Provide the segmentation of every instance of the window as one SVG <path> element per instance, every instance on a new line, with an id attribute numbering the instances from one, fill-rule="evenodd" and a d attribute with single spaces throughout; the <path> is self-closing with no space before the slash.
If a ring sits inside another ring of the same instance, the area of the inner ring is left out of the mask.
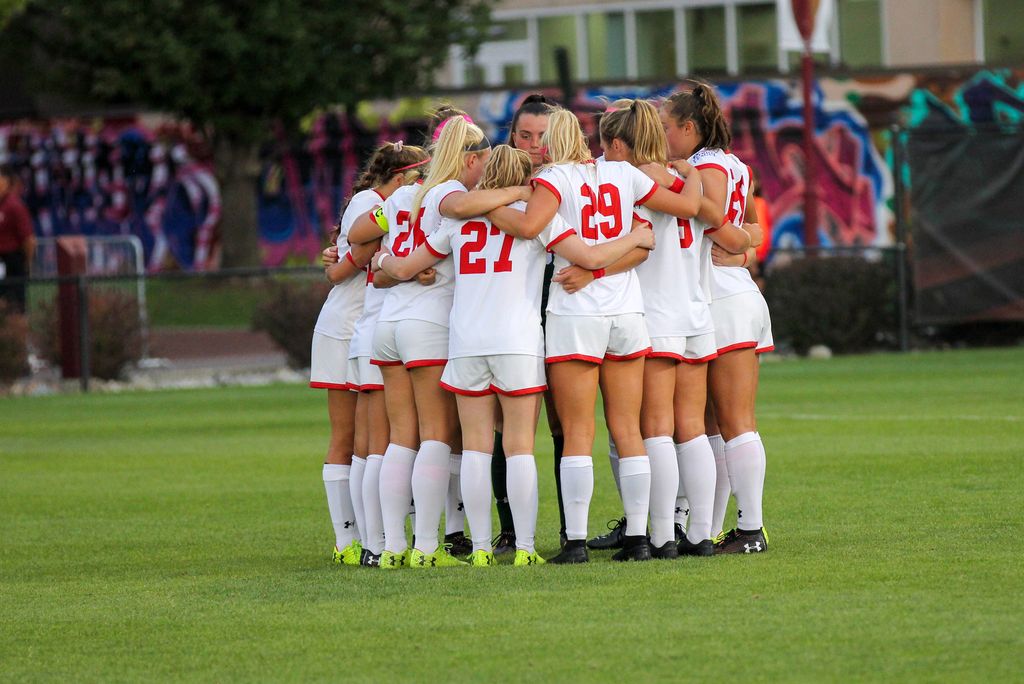
<path id="1" fill-rule="evenodd" d="M 839 0 L 837 9 L 840 37 L 840 49 L 841 61 L 849 67 L 877 66 L 882 64 L 882 36 L 880 0 Z"/>
<path id="2" fill-rule="evenodd" d="M 488 40 L 494 41 L 526 40 L 528 36 L 527 22 L 524 18 L 519 20 L 498 21 L 492 22 Z"/>
<path id="3" fill-rule="evenodd" d="M 555 53 L 556 48 L 563 47 L 568 50 L 571 74 L 575 76 L 578 57 L 576 40 L 575 17 L 571 16 L 560 16 L 556 17 L 545 17 L 538 20 L 540 77 L 543 82 L 555 82 L 558 78 L 558 74 Z"/>
<path id="4" fill-rule="evenodd" d="M 600 80 L 626 77 L 625 38 L 625 29 L 624 14 L 620 12 L 592 13 L 587 16 L 589 71 L 590 78 Z"/>
<path id="5" fill-rule="evenodd" d="M 690 8 L 686 12 L 687 45 L 689 70 L 693 72 L 710 71 L 725 71 L 727 67 L 725 28 L 725 11 L 723 7 Z"/>
<path id="6" fill-rule="evenodd" d="M 642 78 L 661 77 L 671 78 L 676 76 L 675 61 L 676 63 L 675 45 L 674 14 L 672 10 L 637 12 L 635 16 L 637 38 L 638 76 Z"/>
<path id="7" fill-rule="evenodd" d="M 1024 4 L 1019 0 L 984 0 L 984 10 L 983 14 L 985 57 L 986 61 L 997 62 L 1019 61 L 1024 59 Z"/>
<path id="8" fill-rule="evenodd" d="M 738 40 L 740 69 L 776 69 L 778 65 L 778 47 L 776 17 L 776 7 L 772 3 L 762 5 L 741 5 L 737 7 Z"/>

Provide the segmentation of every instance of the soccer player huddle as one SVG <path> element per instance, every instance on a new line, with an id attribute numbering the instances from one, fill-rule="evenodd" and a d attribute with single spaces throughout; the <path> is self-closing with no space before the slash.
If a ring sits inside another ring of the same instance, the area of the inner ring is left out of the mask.
<path id="1" fill-rule="evenodd" d="M 337 226 L 335 244 L 323 252 L 327 278 L 334 283 L 314 331 L 311 386 L 327 388 L 332 437 L 322 475 L 336 538 L 335 562 L 392 568 L 494 565 L 506 553 L 516 566 L 588 562 L 590 549 L 616 549 L 615 561 L 767 551 L 761 511 L 766 456 L 754 420 L 759 354 L 773 349 L 767 304 L 745 267 L 763 238 L 751 198 L 751 170 L 729 151 L 731 136 L 714 91 L 702 82 L 659 103 L 618 99 L 599 119 L 601 158 L 594 159 L 577 117 L 540 95 L 528 96 L 512 120 L 508 144 L 493 145 L 465 112 L 444 106 L 433 115 L 428 148 L 385 142 L 370 159 Z M 534 547 L 539 495 L 534 442 L 542 395 L 554 445 L 561 551 L 545 561 Z M 610 438 L 609 459 L 625 514 L 609 534 L 587 541 L 589 508 L 594 487 L 593 452 L 599 388 Z M 729 496 L 737 498 L 737 527 L 723 532 Z M 492 489 L 502 529 L 492 532 Z M 406 521 L 412 515 L 413 538 L 407 538 Z"/>

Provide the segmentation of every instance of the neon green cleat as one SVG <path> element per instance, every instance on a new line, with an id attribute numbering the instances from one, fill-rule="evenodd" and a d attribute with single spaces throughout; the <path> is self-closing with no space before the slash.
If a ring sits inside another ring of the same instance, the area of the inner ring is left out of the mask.
<path id="1" fill-rule="evenodd" d="M 474 567 L 489 567 L 497 565 L 492 551 L 477 550 L 470 555 L 468 559 L 470 565 Z"/>
<path id="2" fill-rule="evenodd" d="M 409 549 L 397 553 L 385 550 L 380 556 L 379 567 L 383 570 L 395 570 L 409 567 L 408 558 L 409 560 Z"/>
<path id="3" fill-rule="evenodd" d="M 525 566 L 546 564 L 547 561 L 536 552 L 530 553 L 522 549 L 517 549 L 514 561 L 514 566 Z"/>
<path id="4" fill-rule="evenodd" d="M 440 546 L 431 554 L 426 554 L 414 548 L 412 551 L 409 563 L 410 567 L 416 568 L 465 566 L 467 563 L 456 558 L 449 553 L 449 545 L 445 544 Z"/>
<path id="5" fill-rule="evenodd" d="M 359 566 L 362 555 L 362 546 L 360 540 L 354 540 L 343 549 L 339 550 L 335 545 L 333 553 L 333 562 L 337 564 L 352 565 Z"/>

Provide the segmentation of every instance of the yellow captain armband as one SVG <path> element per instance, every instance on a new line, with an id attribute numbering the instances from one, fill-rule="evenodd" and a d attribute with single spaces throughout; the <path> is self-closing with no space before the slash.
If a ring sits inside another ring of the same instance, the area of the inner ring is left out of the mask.
<path id="1" fill-rule="evenodd" d="M 386 233 L 389 231 L 389 225 L 382 206 L 377 206 L 372 212 L 373 219 L 381 230 Z"/>

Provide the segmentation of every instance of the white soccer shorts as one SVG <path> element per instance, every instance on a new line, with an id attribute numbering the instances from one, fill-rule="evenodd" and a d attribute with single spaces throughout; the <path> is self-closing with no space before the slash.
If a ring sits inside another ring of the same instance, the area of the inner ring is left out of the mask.
<path id="1" fill-rule="evenodd" d="M 648 358 L 667 358 L 680 362 L 695 364 L 705 363 L 717 357 L 716 337 L 714 331 L 702 334 L 689 336 L 661 337 L 651 337 L 652 350 Z"/>
<path id="2" fill-rule="evenodd" d="M 337 389 L 344 390 L 349 389 L 350 378 L 348 374 L 348 360 L 349 340 L 342 340 L 314 332 L 312 343 L 310 375 L 309 386 L 315 388 Z"/>
<path id="3" fill-rule="evenodd" d="M 723 354 L 733 350 L 754 348 L 758 354 L 774 350 L 769 311 L 764 298 L 760 292 L 748 291 L 713 301 L 710 306 L 715 327 L 715 335 L 718 354 Z"/>
<path id="4" fill-rule="evenodd" d="M 545 332 L 546 362 L 551 363 L 572 360 L 580 360 L 600 364 L 605 360 L 618 361 L 646 356 L 652 349 L 643 314 L 633 313 L 608 316 L 565 316 L 548 313 Z"/>
<path id="5" fill-rule="evenodd" d="M 384 389 L 382 375 L 379 366 L 373 365 L 368 356 L 348 359 L 350 389 L 354 391 L 366 392 Z"/>
<path id="6" fill-rule="evenodd" d="M 467 396 L 481 396 L 496 393 L 512 396 L 524 395 L 542 392 L 547 389 L 543 357 L 519 354 L 500 354 L 496 355 L 461 357 L 449 360 L 442 375 L 440 383 L 443 388 L 451 392 Z"/>
<path id="7" fill-rule="evenodd" d="M 430 322 L 412 319 L 400 321 L 378 321 L 374 332 L 371 364 L 379 366 L 404 365 L 408 369 L 425 366 L 445 365 L 448 359 L 448 348 L 449 328 Z"/>

